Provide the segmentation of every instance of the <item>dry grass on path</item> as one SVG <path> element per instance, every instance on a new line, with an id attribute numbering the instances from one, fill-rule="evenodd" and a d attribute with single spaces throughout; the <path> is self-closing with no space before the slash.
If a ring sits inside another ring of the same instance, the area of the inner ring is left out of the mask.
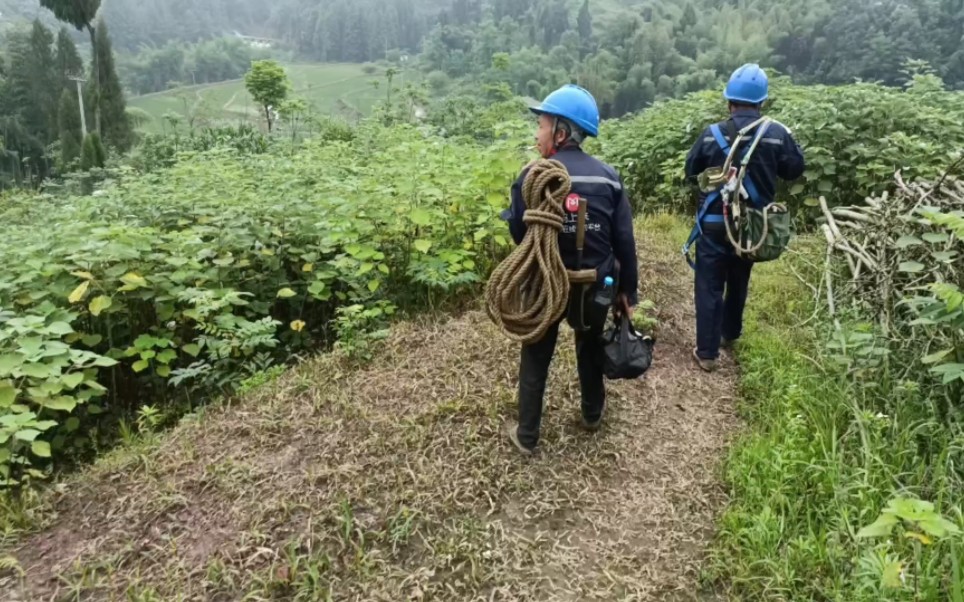
<path id="1" fill-rule="evenodd" d="M 640 242 L 644 293 L 662 308 L 656 363 L 644 380 L 610 385 L 610 403 L 604 431 L 592 436 L 577 429 L 578 397 L 571 332 L 562 338 L 550 382 L 541 456 L 529 461 L 514 456 L 500 430 L 514 415 L 517 352 L 478 311 L 442 322 L 428 321 L 398 326 L 373 366 L 355 371 L 328 356 L 313 360 L 229 408 L 221 408 L 137 448 L 118 451 L 67 482 L 63 492 L 48 500 L 53 513 L 46 528 L 1 552 L 18 558 L 25 576 L 6 572 L 0 580 L 1 600 L 492 600 L 700 600 L 699 568 L 723 499 L 716 471 L 727 439 L 736 424 L 731 401 L 735 375 L 732 365 L 713 378 L 697 372 L 691 361 L 691 276 L 674 250 L 679 231 L 674 219 L 660 218 L 644 223 Z"/>

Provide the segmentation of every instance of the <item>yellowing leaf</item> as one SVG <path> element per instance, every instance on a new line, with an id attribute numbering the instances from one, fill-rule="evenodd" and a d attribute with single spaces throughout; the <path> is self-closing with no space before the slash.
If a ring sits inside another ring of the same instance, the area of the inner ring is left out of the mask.
<path id="1" fill-rule="evenodd" d="M 919 533 L 913 532 L 905 533 L 905 537 L 911 539 L 916 539 L 924 545 L 928 546 L 933 544 L 933 540 L 929 537 L 925 535 Z"/>
<path id="2" fill-rule="evenodd" d="M 295 320 L 290 323 L 290 327 L 292 331 L 298 332 L 302 332 L 307 324 L 303 321 L 299 320 Z"/>
<path id="3" fill-rule="evenodd" d="M 90 301 L 89 309 L 92 315 L 98 316 L 105 310 L 112 306 L 112 298 L 105 296 L 99 296 Z"/>
<path id="4" fill-rule="evenodd" d="M 90 281 L 85 281 L 75 288 L 73 292 L 69 295 L 68 300 L 71 304 L 79 303 L 86 295 L 89 289 L 90 285 Z"/>
<path id="5" fill-rule="evenodd" d="M 304 272 L 309 273 L 314 271 L 314 264 L 312 263 L 305 263 L 302 268 L 303 273 Z"/>
<path id="6" fill-rule="evenodd" d="M 427 253 L 431 249 L 433 242 L 426 240 L 417 240 L 413 243 L 415 248 L 422 253 Z"/>
<path id="7" fill-rule="evenodd" d="M 284 298 L 282 299 L 290 298 L 296 296 L 296 292 L 290 288 L 284 288 L 279 290 L 277 294 L 277 298 Z"/>
<path id="8" fill-rule="evenodd" d="M 145 278 L 133 272 L 130 272 L 119 279 L 132 290 L 137 288 L 146 287 L 148 284 Z"/>
<path id="9" fill-rule="evenodd" d="M 94 276 L 90 272 L 84 271 L 76 271 L 71 274 L 86 280 L 94 280 Z"/>

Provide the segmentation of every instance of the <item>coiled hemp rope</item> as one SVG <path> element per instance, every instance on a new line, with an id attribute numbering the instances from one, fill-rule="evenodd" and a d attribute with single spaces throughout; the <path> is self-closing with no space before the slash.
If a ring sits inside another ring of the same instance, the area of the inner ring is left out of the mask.
<path id="1" fill-rule="evenodd" d="M 511 340 L 527 345 L 538 342 L 566 311 L 570 290 L 568 274 L 559 252 L 559 235 L 565 222 L 565 202 L 571 190 L 571 179 L 563 163 L 553 160 L 541 160 L 532 165 L 523 183 L 522 194 L 526 209 L 523 220 L 527 227 L 527 232 L 521 244 L 495 269 L 486 286 L 487 314 Z"/>

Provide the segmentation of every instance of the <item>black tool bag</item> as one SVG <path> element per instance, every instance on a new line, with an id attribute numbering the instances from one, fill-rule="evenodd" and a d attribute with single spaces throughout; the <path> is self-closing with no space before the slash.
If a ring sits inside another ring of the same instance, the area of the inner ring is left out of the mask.
<path id="1" fill-rule="evenodd" d="M 632 326 L 628 316 L 622 315 L 616 322 L 603 336 L 604 348 L 604 373 L 609 380 L 630 380 L 638 378 L 648 371 L 652 363 L 655 341 L 650 337 L 641 335 Z"/>

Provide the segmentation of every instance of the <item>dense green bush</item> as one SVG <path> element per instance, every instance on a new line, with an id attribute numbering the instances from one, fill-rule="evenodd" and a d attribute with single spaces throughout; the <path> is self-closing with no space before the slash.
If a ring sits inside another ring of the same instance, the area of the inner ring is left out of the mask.
<path id="1" fill-rule="evenodd" d="M 931 76 L 920 76 L 904 91 L 872 84 L 837 86 L 795 86 L 784 80 L 775 81 L 766 113 L 790 128 L 805 150 L 808 168 L 803 179 L 781 190 L 781 199 L 806 220 L 816 216 L 816 210 L 807 210 L 821 194 L 833 205 L 850 203 L 892 186 L 894 171 L 903 170 L 904 178 L 931 177 L 943 171 L 964 146 L 964 94 L 944 91 L 938 79 Z M 684 99 L 660 103 L 637 116 L 605 124 L 600 141 L 603 156 L 621 170 L 637 204 L 695 211 L 694 190 L 684 183 L 685 156 L 706 125 L 725 118 L 726 106 L 718 90 L 693 94 Z"/>
<path id="2" fill-rule="evenodd" d="M 91 416 L 108 410 L 129 415 L 137 404 L 175 399 L 192 404 L 199 392 L 232 387 L 240 375 L 346 334 L 352 348 L 364 347 L 363 332 L 375 327 L 397 308 L 424 307 L 479 282 L 507 242 L 498 212 L 506 205 L 509 186 L 524 157 L 508 141 L 484 146 L 426 136 L 408 125 L 386 128 L 367 123 L 352 140 L 309 143 L 300 151 L 243 155 L 230 148 L 184 156 L 173 168 L 124 180 L 93 197 L 16 197 L 4 200 L 2 218 L 6 228 L 0 251 L 5 267 L 0 277 L 0 422 L 0 474 L 8 485 L 30 473 L 30 462 L 55 454 L 79 453 L 93 445 Z"/>

